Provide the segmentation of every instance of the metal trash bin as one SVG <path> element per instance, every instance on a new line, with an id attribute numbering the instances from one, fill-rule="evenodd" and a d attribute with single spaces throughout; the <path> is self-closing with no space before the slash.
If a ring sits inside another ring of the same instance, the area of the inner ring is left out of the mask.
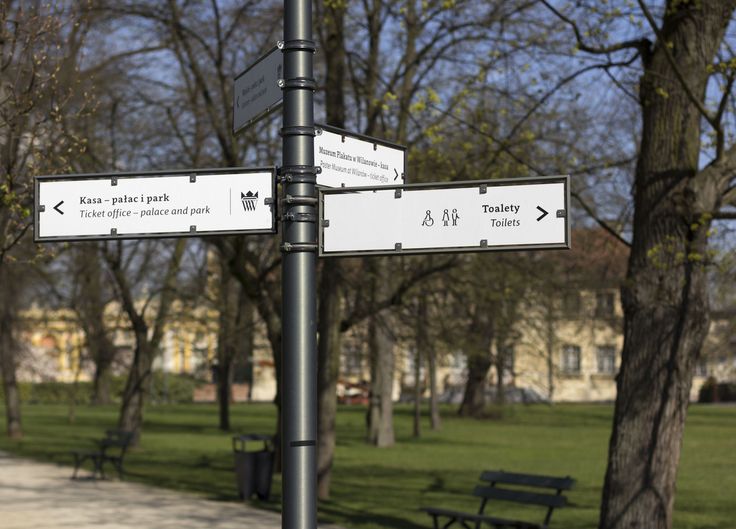
<path id="1" fill-rule="evenodd" d="M 274 457 L 274 452 L 272 436 L 260 434 L 233 436 L 232 441 L 235 469 L 236 483 L 240 499 L 249 500 L 254 493 L 262 500 L 267 500 L 270 495 Z M 246 441 L 263 442 L 263 449 L 254 451 L 246 451 Z"/>

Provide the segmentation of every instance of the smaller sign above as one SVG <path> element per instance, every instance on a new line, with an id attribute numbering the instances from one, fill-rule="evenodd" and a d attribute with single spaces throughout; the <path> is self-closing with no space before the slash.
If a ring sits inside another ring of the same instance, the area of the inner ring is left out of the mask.
<path id="1" fill-rule="evenodd" d="M 528 179 L 492 180 L 436 184 L 419 184 L 389 187 L 331 189 L 319 188 L 320 233 L 319 240 L 320 256 L 389 255 L 509 250 L 569 248 L 569 177 L 563 176 Z"/>
<path id="2" fill-rule="evenodd" d="M 279 82 L 283 77 L 283 58 L 281 50 L 277 45 L 240 74 L 234 78 L 233 103 L 233 134 L 237 133 L 280 107 L 283 97 Z"/>
<path id="3" fill-rule="evenodd" d="M 260 169 L 243 169 L 180 171 L 152 173 L 125 173 L 45 176 L 37 177 L 35 184 L 34 238 L 35 242 L 156 237 L 194 236 L 239 233 L 272 233 L 276 232 L 275 213 L 275 168 Z"/>
<path id="4" fill-rule="evenodd" d="M 321 167 L 321 173 L 317 175 L 317 184 L 326 187 L 356 187 L 401 185 L 405 183 L 406 163 L 406 147 L 383 140 L 349 132 L 338 128 L 325 125 L 316 125 L 317 133 L 314 140 L 314 153 L 315 165 Z"/>

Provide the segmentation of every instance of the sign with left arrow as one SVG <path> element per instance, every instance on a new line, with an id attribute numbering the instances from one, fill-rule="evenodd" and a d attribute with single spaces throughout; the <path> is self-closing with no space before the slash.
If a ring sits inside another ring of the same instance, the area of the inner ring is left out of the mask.
<path id="1" fill-rule="evenodd" d="M 156 237 L 196 236 L 241 233 L 275 233 L 275 190 L 276 180 L 274 168 L 256 169 L 235 168 L 223 170 L 195 170 L 148 173 L 121 173 L 45 176 L 37 177 L 35 184 L 34 238 L 35 242 Z"/>

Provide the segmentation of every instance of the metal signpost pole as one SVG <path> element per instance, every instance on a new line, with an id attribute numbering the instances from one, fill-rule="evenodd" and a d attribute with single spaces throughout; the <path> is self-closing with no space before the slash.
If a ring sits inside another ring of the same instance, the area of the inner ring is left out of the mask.
<path id="1" fill-rule="evenodd" d="M 316 317 L 317 201 L 315 188 L 313 92 L 315 87 L 313 72 L 312 5 L 311 0 L 284 0 L 284 40 L 282 45 L 284 70 L 283 88 L 283 164 L 281 168 L 283 187 L 283 269 L 282 315 L 283 333 L 282 366 L 282 452 L 283 458 L 282 529 L 317 529 L 316 480 L 317 390 Z"/>

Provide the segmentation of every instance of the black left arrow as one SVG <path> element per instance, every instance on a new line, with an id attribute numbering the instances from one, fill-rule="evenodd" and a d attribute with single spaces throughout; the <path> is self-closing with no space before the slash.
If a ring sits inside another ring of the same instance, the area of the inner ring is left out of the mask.
<path id="1" fill-rule="evenodd" d="M 53 209 L 57 211 L 59 213 L 63 215 L 64 213 L 59 207 L 64 203 L 64 199 L 57 204 L 55 205 Z"/>
<path id="2" fill-rule="evenodd" d="M 537 209 L 542 212 L 542 216 L 541 214 L 536 220 L 539 221 L 545 217 L 547 214 L 548 216 L 548 212 L 541 207 L 537 205 Z"/>

